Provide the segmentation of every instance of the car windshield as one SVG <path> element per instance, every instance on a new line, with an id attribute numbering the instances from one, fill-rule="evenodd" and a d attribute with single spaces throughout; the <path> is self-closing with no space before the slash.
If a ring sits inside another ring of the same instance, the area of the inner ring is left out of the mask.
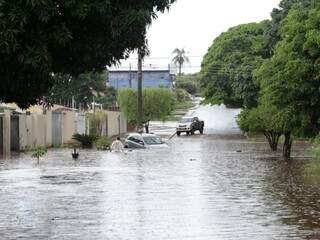
<path id="1" fill-rule="evenodd" d="M 193 118 L 182 118 L 180 122 L 182 123 L 186 123 L 193 122 Z"/>
<path id="2" fill-rule="evenodd" d="M 156 136 L 144 136 L 143 138 L 146 144 L 149 145 L 156 145 L 161 144 L 163 143 L 160 137 Z"/>

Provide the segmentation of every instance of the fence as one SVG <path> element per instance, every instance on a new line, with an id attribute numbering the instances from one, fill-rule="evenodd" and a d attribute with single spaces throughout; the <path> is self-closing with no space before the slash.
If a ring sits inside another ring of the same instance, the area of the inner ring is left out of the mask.
<path id="1" fill-rule="evenodd" d="M 3 155 L 3 116 L 0 115 L 0 157 L 4 156 Z"/>
<path id="2" fill-rule="evenodd" d="M 45 113 L 34 113 L 16 112 L 12 110 L 5 110 L 0 115 L 0 155 L 9 156 L 11 151 L 20 151 L 37 145 L 50 147 L 53 146 L 60 146 L 71 141 L 74 134 L 77 133 L 82 134 L 89 133 L 89 121 L 86 113 L 79 113 L 69 110 L 63 110 L 46 111 Z M 104 111 L 106 115 L 104 122 L 104 127 L 102 133 L 103 136 L 113 136 L 127 132 L 127 123 L 125 118 L 121 112 L 113 111 Z"/>

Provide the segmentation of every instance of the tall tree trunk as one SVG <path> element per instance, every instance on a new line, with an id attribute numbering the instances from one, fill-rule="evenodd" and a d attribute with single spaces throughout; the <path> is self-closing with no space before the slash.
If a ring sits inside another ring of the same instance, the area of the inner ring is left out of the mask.
<path id="1" fill-rule="evenodd" d="M 137 126 L 137 130 L 138 132 L 142 132 L 143 130 L 143 122 L 142 124 L 143 118 L 143 111 L 142 106 L 143 102 L 142 95 L 142 67 L 143 55 L 141 49 L 139 49 L 138 52 L 138 113 Z"/>
<path id="2" fill-rule="evenodd" d="M 179 76 L 181 76 L 182 72 L 182 64 L 179 64 Z"/>
<path id="3" fill-rule="evenodd" d="M 285 135 L 285 139 L 283 147 L 283 156 L 285 160 L 290 160 L 291 156 L 291 152 L 293 140 L 291 134 L 291 132 L 287 132 L 283 135 Z"/>
<path id="4" fill-rule="evenodd" d="M 271 149 L 271 150 L 276 152 L 278 149 L 278 145 L 279 139 L 281 135 L 281 134 L 273 132 L 265 132 L 264 134 L 268 141 L 269 145 Z"/>
<path id="5" fill-rule="evenodd" d="M 149 131 L 149 120 L 146 124 L 145 122 L 145 131 L 148 135 Z"/>

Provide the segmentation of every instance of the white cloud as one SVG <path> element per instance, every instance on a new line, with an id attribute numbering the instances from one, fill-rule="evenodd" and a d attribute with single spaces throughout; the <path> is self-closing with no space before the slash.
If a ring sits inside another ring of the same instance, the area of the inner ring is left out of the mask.
<path id="1" fill-rule="evenodd" d="M 148 39 L 151 52 L 150 59 L 146 60 L 146 65 L 152 64 L 160 67 L 164 67 L 170 63 L 173 49 L 177 47 L 186 49 L 190 56 L 195 56 L 190 58 L 191 62 L 185 70 L 191 72 L 199 70 L 196 66 L 200 65 L 203 56 L 214 39 L 223 32 L 234 26 L 245 23 L 262 21 L 262 20 L 270 18 L 270 13 L 272 9 L 278 6 L 280 0 L 178 0 L 172 7 L 169 12 L 163 14 L 159 13 L 159 18 L 154 21 L 148 32 Z M 134 60 L 129 60 L 134 64 Z M 127 61 L 124 65 L 129 65 Z"/>

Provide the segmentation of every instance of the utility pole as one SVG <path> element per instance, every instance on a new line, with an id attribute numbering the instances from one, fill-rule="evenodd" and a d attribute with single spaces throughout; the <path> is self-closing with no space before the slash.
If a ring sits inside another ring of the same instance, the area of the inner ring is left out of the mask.
<path id="1" fill-rule="evenodd" d="M 143 124 L 142 122 L 143 114 L 142 103 L 143 105 L 142 92 L 142 67 L 143 55 L 143 51 L 140 47 L 138 50 L 138 113 L 137 124 L 137 128 L 138 132 L 142 132 L 143 130 Z"/>

